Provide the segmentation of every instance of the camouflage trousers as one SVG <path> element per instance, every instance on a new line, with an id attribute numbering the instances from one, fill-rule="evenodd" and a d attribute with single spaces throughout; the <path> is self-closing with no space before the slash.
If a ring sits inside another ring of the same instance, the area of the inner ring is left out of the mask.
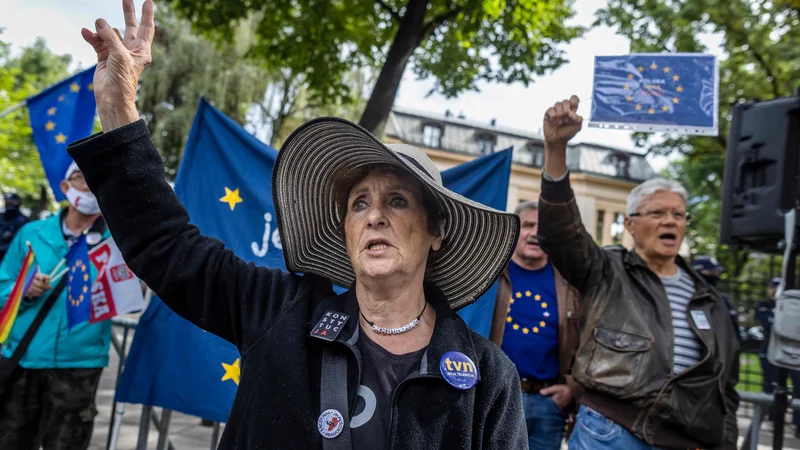
<path id="1" fill-rule="evenodd" d="M 44 369 L 24 370 L 21 376 L 10 385 L 0 408 L 0 450 L 37 450 L 41 447 L 45 450 L 84 450 L 88 448 L 93 429 L 93 422 L 97 412 L 95 405 L 95 396 L 102 369 Z"/>

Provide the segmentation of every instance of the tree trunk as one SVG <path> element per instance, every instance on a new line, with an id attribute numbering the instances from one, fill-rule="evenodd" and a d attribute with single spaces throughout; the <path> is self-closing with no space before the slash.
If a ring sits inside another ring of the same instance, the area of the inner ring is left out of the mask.
<path id="1" fill-rule="evenodd" d="M 425 35 L 425 16 L 429 0 L 409 0 L 406 11 L 400 22 L 397 33 L 390 47 L 388 54 L 360 120 L 359 124 L 381 139 L 385 125 L 399 88 L 403 73 L 412 54 L 421 43 Z"/>

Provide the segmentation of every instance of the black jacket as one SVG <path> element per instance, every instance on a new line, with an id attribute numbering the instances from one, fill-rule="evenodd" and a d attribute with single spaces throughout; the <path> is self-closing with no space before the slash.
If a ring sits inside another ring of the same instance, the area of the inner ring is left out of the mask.
<path id="1" fill-rule="evenodd" d="M 678 256 L 677 263 L 694 278 L 695 292 L 687 307 L 686 318 L 703 347 L 703 359 L 677 376 L 673 371 L 674 333 L 670 303 L 662 283 L 636 252 L 619 247 L 600 249 L 584 227 L 567 177 L 557 182 L 543 180 L 540 202 L 538 235 L 542 249 L 565 278 L 579 289 L 586 306 L 585 324 L 571 375 L 586 389 L 580 401 L 621 425 L 649 444 L 666 448 L 705 448 L 735 450 L 738 432 L 736 417 L 739 397 L 735 389 L 738 379 L 739 345 L 726 305 L 720 296 Z M 691 313 L 703 315 L 709 324 L 701 329 L 696 325 Z"/>
<path id="2" fill-rule="evenodd" d="M 324 347 L 346 355 L 348 364 L 347 388 L 352 417 L 360 376 L 360 360 L 346 342 L 357 329 L 358 306 L 353 292 L 336 297 L 329 281 L 314 275 L 298 276 L 244 262 L 218 240 L 201 235 L 165 180 L 163 166 L 143 120 L 113 131 L 75 143 L 67 149 L 79 166 L 98 202 L 126 262 L 175 312 L 196 325 L 235 344 L 243 357 L 240 383 L 220 448 L 269 448 L 320 449 L 323 443 L 316 424 L 320 413 L 321 354 Z M 528 448 L 517 372 L 513 364 L 494 344 L 469 330 L 434 286 L 426 286 L 426 296 L 438 313 L 433 335 L 417 372 L 401 383 L 395 393 L 391 415 L 390 448 L 432 449 L 437 448 L 491 449 Z M 448 351 L 462 352 L 476 363 L 480 381 L 465 392 L 450 386 L 439 373 L 440 358 Z M 312 328 L 327 310 L 349 313 L 351 318 L 334 343 L 310 337 Z"/>

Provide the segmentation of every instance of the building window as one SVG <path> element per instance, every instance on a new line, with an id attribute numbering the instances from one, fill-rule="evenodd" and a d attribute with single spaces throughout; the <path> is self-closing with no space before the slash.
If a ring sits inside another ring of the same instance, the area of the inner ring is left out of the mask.
<path id="1" fill-rule="evenodd" d="M 619 212 L 615 214 L 615 221 L 611 225 L 611 233 L 612 241 L 614 245 L 621 245 L 625 228 L 624 225 L 624 214 Z"/>
<path id="2" fill-rule="evenodd" d="M 477 136 L 478 150 L 479 154 L 489 154 L 494 152 L 495 142 L 495 136 L 488 134 L 482 134 Z"/>
<path id="3" fill-rule="evenodd" d="M 597 214 L 596 227 L 595 240 L 597 244 L 602 246 L 605 215 L 605 210 L 598 210 Z"/>
<path id="4" fill-rule="evenodd" d="M 614 166 L 617 176 L 626 179 L 630 178 L 630 155 L 623 153 L 612 153 L 609 157 L 609 163 Z"/>
<path id="5" fill-rule="evenodd" d="M 442 128 L 437 125 L 429 124 L 424 126 L 423 131 L 423 144 L 430 148 L 441 148 L 441 142 Z"/>
<path id="6" fill-rule="evenodd" d="M 532 165 L 535 167 L 540 168 L 544 166 L 544 149 L 540 148 L 532 148 Z"/>

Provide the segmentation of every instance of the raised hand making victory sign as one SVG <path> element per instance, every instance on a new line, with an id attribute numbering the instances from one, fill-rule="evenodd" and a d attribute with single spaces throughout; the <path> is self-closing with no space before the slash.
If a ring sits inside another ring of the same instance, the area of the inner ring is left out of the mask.
<path id="1" fill-rule="evenodd" d="M 137 121 L 139 117 L 135 104 L 138 81 L 146 65 L 151 62 L 151 48 L 155 30 L 154 21 L 154 4 L 152 0 L 147 0 L 143 3 L 142 10 L 141 25 L 137 21 L 133 0 L 123 0 L 123 8 L 125 20 L 125 35 L 121 35 L 118 30 L 113 28 L 102 18 L 95 20 L 96 33 L 84 28 L 80 31 L 85 41 L 92 45 L 97 54 L 98 61 L 93 82 L 98 111 L 103 129 L 106 132 Z"/>

